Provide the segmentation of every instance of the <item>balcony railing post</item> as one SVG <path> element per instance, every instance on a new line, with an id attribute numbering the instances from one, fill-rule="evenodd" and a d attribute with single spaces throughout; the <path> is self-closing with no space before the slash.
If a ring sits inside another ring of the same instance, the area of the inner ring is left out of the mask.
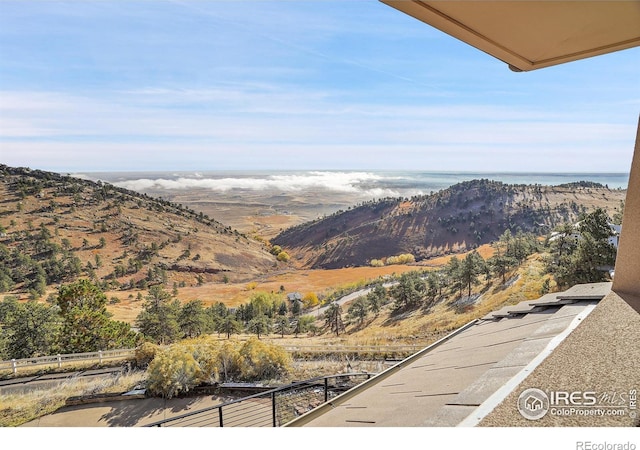
<path id="1" fill-rule="evenodd" d="M 324 380 L 324 401 L 327 402 L 328 400 L 328 377 L 325 377 Z"/>
<path id="2" fill-rule="evenodd" d="M 219 425 L 222 429 L 223 425 L 224 427 L 223 422 L 223 418 L 222 407 L 220 407 L 218 408 L 219 414 Z"/>
<path id="3" fill-rule="evenodd" d="M 276 406 L 276 392 L 272 392 L 271 394 L 272 406 L 272 411 L 273 427 L 277 427 Z"/>

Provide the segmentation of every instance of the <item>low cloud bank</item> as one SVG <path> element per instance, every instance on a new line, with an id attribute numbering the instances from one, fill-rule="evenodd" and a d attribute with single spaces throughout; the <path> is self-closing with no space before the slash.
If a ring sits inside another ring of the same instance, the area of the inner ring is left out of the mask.
<path id="1" fill-rule="evenodd" d="M 367 172 L 327 172 L 315 171 L 296 174 L 278 174 L 261 176 L 215 177 L 208 177 L 200 173 L 196 173 L 191 176 L 178 176 L 174 178 L 144 178 L 113 182 L 117 186 L 136 191 L 144 191 L 156 189 L 178 190 L 183 189 L 207 189 L 219 192 L 227 192 L 233 190 L 241 190 L 264 191 L 268 190 L 284 192 L 300 192 L 318 190 L 326 190 L 341 193 L 360 195 L 375 198 L 404 195 L 397 190 L 385 186 L 386 177 L 381 175 Z"/>

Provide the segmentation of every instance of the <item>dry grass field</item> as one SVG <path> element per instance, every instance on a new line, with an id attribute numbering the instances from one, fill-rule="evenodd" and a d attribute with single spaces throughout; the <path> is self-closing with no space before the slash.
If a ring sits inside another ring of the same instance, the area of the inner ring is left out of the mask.
<path id="1" fill-rule="evenodd" d="M 474 287 L 473 294 L 480 297 L 472 304 L 458 304 L 452 299 L 445 299 L 428 311 L 418 309 L 402 315 L 394 315 L 390 305 L 385 308 L 376 316 L 370 315 L 362 325 L 347 324 L 346 332 L 337 336 L 333 333 L 323 332 L 317 335 L 283 336 L 272 334 L 261 338 L 282 345 L 427 345 L 452 330 L 505 305 L 539 297 L 544 280 L 550 276 L 544 274 L 544 266 L 541 255 L 535 254 L 519 268 L 511 273 L 507 284 L 503 286 L 493 279 Z M 294 270 L 270 277 L 250 286 L 234 284 L 212 284 L 179 290 L 179 297 L 183 302 L 197 297 L 207 304 L 214 301 L 221 301 L 230 306 L 237 305 L 249 299 L 255 291 L 277 292 L 283 285 L 287 292 L 305 292 L 327 293 L 340 286 L 346 286 L 366 280 L 374 280 L 381 276 L 426 268 L 425 265 L 390 266 L 378 268 L 351 268 L 331 270 Z M 110 305 L 109 309 L 117 320 L 134 321 L 143 303 L 125 300 L 120 304 Z M 429 266 L 436 268 L 447 263 L 450 256 L 429 261 Z M 478 252 L 485 258 L 491 257 L 493 249 L 489 246 L 482 246 Z M 322 317 L 318 317 L 317 327 L 323 328 Z M 347 312 L 349 304 L 345 304 L 342 311 Z M 234 338 L 245 339 L 249 337 L 240 335 Z M 552 280 L 550 287 L 554 290 L 555 286 Z"/>
<path id="2" fill-rule="evenodd" d="M 235 283 L 222 283 L 216 282 L 206 283 L 201 286 L 191 286 L 178 289 L 178 298 L 183 302 L 199 299 L 207 306 L 220 301 L 230 307 L 235 307 L 248 301 L 253 293 L 260 291 L 271 292 L 279 292 L 283 286 L 286 293 L 297 292 L 303 294 L 313 292 L 319 295 L 330 292 L 335 289 L 357 283 L 375 280 L 386 275 L 399 274 L 408 271 L 421 269 L 421 266 L 405 265 L 398 265 L 375 268 L 371 267 L 359 267 L 330 270 L 306 270 L 288 269 L 276 274 L 260 278 L 251 282 Z M 142 302 L 136 300 L 137 291 L 111 291 L 106 293 L 109 298 L 116 297 L 120 299 L 120 303 L 109 305 L 108 309 L 113 314 L 115 319 L 132 323 L 142 307 Z M 436 267 L 447 262 L 448 257 L 434 260 L 429 263 Z M 147 291 L 139 291 L 144 296 Z"/>

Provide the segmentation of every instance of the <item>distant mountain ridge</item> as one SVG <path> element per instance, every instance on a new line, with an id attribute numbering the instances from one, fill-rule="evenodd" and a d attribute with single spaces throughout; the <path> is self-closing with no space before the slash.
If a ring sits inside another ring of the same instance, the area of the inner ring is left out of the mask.
<path id="1" fill-rule="evenodd" d="M 111 185 L 29 168 L 15 168 L 0 164 L 0 292 L 19 293 L 42 289 L 42 283 L 52 286 L 81 277 L 93 278 L 111 290 L 142 289 L 154 283 L 174 283 L 188 286 L 210 281 L 243 281 L 272 272 L 278 263 L 265 245 L 204 215 L 183 206 Z"/>
<path id="2" fill-rule="evenodd" d="M 625 191 L 610 189 L 600 184 L 586 181 L 556 186 L 528 185 L 511 185 L 485 178 L 459 183 L 430 195 L 407 198 L 389 198 L 363 203 L 343 211 L 287 229 L 273 239 L 272 243 L 287 249 L 303 268 L 335 268 L 368 265 L 371 260 L 410 253 L 418 260 L 468 250 L 496 240 L 506 230 L 545 234 L 561 223 L 576 220 L 579 214 L 599 206 L 613 214 L 625 197 Z"/>

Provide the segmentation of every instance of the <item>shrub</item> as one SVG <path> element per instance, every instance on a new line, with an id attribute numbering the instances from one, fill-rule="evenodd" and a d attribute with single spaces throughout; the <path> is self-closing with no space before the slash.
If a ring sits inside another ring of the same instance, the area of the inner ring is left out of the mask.
<path id="1" fill-rule="evenodd" d="M 271 248 L 270 253 L 276 256 L 280 254 L 282 252 L 282 248 L 278 245 L 275 245 Z"/>
<path id="2" fill-rule="evenodd" d="M 199 385 L 206 383 L 233 381 L 252 381 L 272 379 L 288 372 L 291 366 L 291 357 L 286 351 L 277 345 L 264 343 L 255 338 L 251 338 L 247 342 L 229 341 L 220 342 L 209 336 L 187 340 L 175 344 L 164 350 L 158 350 L 155 357 L 147 368 L 147 388 L 151 394 L 169 398 L 188 391 Z"/>
<path id="3" fill-rule="evenodd" d="M 406 254 L 402 254 L 398 256 L 400 265 L 401 264 L 410 264 L 415 262 L 415 258 L 413 254 L 408 254 L 410 253 Z"/>
<path id="4" fill-rule="evenodd" d="M 249 381 L 274 378 L 289 371 L 291 364 L 291 357 L 285 350 L 278 346 L 271 344 L 265 343 L 255 338 L 251 338 L 242 345 L 239 351 L 240 361 L 240 365 L 243 379 Z"/>
<path id="5" fill-rule="evenodd" d="M 287 252 L 283 251 L 278 254 L 276 259 L 281 262 L 288 262 L 290 258 L 290 257 Z"/>
<path id="6" fill-rule="evenodd" d="M 217 378 L 223 382 L 241 379 L 242 375 L 241 366 L 241 360 L 239 352 L 240 345 L 236 342 L 226 340 L 220 347 L 215 362 L 216 366 Z"/>
<path id="7" fill-rule="evenodd" d="M 311 308 L 316 306 L 319 304 L 319 300 L 317 294 L 314 292 L 308 292 L 303 296 L 302 301 L 305 308 Z"/>
<path id="8" fill-rule="evenodd" d="M 415 262 L 415 258 L 414 255 L 410 254 L 401 254 L 396 256 L 392 256 L 386 259 L 386 265 L 399 265 L 410 264 Z"/>
<path id="9" fill-rule="evenodd" d="M 219 372 L 218 362 L 219 356 L 222 351 L 218 341 L 208 336 L 205 336 L 194 339 L 183 341 L 180 345 L 191 353 L 198 364 L 200 369 L 199 383 L 211 383 L 219 380 Z"/>
<path id="10" fill-rule="evenodd" d="M 146 342 L 137 348 L 136 347 L 135 356 L 135 362 L 137 367 L 142 368 L 146 368 L 151 362 L 154 359 L 160 348 L 159 346 L 150 342 Z"/>
<path id="11" fill-rule="evenodd" d="M 200 384 L 201 376 L 202 372 L 198 363 L 189 349 L 182 346 L 173 346 L 165 350 L 160 351 L 149 365 L 147 372 L 147 387 L 151 393 L 169 399 L 179 394 L 188 392 L 194 387 Z"/>

